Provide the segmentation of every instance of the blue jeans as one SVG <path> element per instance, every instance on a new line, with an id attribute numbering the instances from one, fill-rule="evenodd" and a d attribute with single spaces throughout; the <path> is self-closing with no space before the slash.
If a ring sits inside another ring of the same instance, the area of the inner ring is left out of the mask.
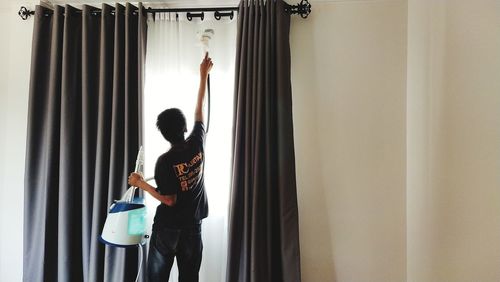
<path id="1" fill-rule="evenodd" d="M 147 269 L 148 281 L 151 282 L 161 281 L 166 282 L 169 278 L 174 259 L 176 256 L 179 273 L 179 282 L 187 282 L 198 281 L 198 274 L 201 263 L 203 246 L 201 236 L 201 224 L 197 224 L 189 227 L 176 229 L 174 228 L 165 228 L 153 231 L 151 238 L 148 258 Z"/>

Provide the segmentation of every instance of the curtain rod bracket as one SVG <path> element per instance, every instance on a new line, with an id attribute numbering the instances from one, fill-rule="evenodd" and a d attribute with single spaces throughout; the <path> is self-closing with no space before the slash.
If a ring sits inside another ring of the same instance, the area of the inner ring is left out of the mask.
<path id="1" fill-rule="evenodd" d="M 33 11 L 28 10 L 25 6 L 21 6 L 19 12 L 18 10 L 18 14 L 23 20 L 27 20 L 30 16 L 35 14 L 35 12 Z"/>
<path id="2" fill-rule="evenodd" d="M 187 12 L 187 16 L 186 16 L 188 20 L 188 21 L 192 21 L 192 19 L 197 17 L 201 19 L 202 22 L 204 19 L 204 12 L 196 13 Z"/>
<path id="3" fill-rule="evenodd" d="M 223 17 L 227 16 L 232 20 L 234 16 L 234 11 L 226 12 L 215 11 L 214 16 L 216 20 L 220 20 Z"/>

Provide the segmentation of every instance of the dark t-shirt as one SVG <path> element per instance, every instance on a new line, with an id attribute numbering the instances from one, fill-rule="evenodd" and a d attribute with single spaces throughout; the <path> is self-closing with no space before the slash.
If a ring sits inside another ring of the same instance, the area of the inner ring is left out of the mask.
<path id="1" fill-rule="evenodd" d="M 158 158 L 155 168 L 155 179 L 157 186 L 157 191 L 163 195 L 172 195 L 177 194 L 176 203 L 172 208 L 162 203 L 158 206 L 154 220 L 153 230 L 157 230 L 163 227 L 179 227 L 188 226 L 199 223 L 202 219 L 208 216 L 208 204 L 204 184 L 204 161 L 205 157 L 204 150 L 205 130 L 202 122 L 195 122 L 191 135 L 187 138 L 185 142 L 174 146 L 168 151 Z"/>

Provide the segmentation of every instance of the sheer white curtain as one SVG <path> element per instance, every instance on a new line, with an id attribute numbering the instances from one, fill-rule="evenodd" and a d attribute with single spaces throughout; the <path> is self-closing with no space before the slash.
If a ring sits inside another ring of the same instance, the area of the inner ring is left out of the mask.
<path id="1" fill-rule="evenodd" d="M 236 44 L 236 17 L 232 20 L 227 19 L 215 20 L 212 13 L 206 13 L 203 21 L 197 18 L 187 21 L 185 13 L 158 13 L 148 19 L 148 29 L 145 96 L 144 102 L 145 156 L 145 176 L 153 176 L 156 158 L 170 147 L 157 130 L 155 124 L 157 115 L 166 108 L 176 107 L 182 110 L 187 118 L 188 130 L 191 130 L 194 120 L 194 111 L 199 81 L 199 66 L 202 56 L 201 46 L 197 33 L 209 28 L 214 30 L 215 34 L 210 41 L 210 55 L 213 59 L 214 65 L 211 75 L 211 109 L 210 126 L 206 141 L 205 183 L 209 202 L 209 217 L 203 221 L 202 228 L 204 247 L 202 264 L 200 272 L 200 282 L 224 281 L 225 277 L 227 245 L 227 221 L 230 178 L 230 159 L 231 155 L 234 76 L 234 63 Z M 152 221 L 158 202 L 151 197 L 147 197 L 149 221 Z M 169 281 L 177 281 L 177 267 L 174 263 Z"/>

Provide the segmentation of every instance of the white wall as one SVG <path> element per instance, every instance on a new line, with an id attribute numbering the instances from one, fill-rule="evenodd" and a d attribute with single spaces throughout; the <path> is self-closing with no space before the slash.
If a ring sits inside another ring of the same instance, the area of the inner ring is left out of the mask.
<path id="1" fill-rule="evenodd" d="M 408 36 L 408 203 L 408 281 L 500 281 L 500 195 L 500 78 L 500 1 L 490 0 L 469 1 L 465 0 L 410 0 L 408 6 L 409 27 Z"/>
<path id="2" fill-rule="evenodd" d="M 0 238 L 0 281 L 21 281 L 22 277 L 23 227 L 23 197 L 26 129 L 31 48 L 31 41 L 33 25 L 33 20 L 22 21 L 17 14 L 20 6 L 30 4 L 22 1 L 4 1 L 0 7 L 0 37 L 2 41 L 0 45 L 0 93 L 1 101 L 0 122 Z"/>
<path id="3" fill-rule="evenodd" d="M 486 281 L 500 281 L 500 100 L 500 0 L 484 0 L 336 1 L 313 1 L 313 13 L 307 21 L 294 19 L 292 38 L 294 105 L 303 281 Z"/>
<path id="4" fill-rule="evenodd" d="M 294 17 L 292 21 L 292 74 L 298 191 L 301 245 L 302 275 L 303 281 L 364 281 L 397 282 L 406 280 L 406 202 L 405 198 L 406 168 L 406 43 L 407 1 L 318 1 L 313 3 L 313 12 L 307 20 Z"/>
<path id="5" fill-rule="evenodd" d="M 408 1 L 408 33 L 407 128 L 407 231 L 407 265 L 408 281 L 433 281 L 435 265 L 439 262 L 439 258 L 434 253 L 440 244 L 438 240 L 440 232 L 438 218 L 443 203 L 438 201 L 438 192 L 443 185 L 442 180 L 444 164 L 443 165 L 442 135 L 444 131 L 441 107 L 444 102 L 441 94 L 444 90 L 444 73 L 446 17 L 446 1 L 424 0 L 422 1 Z"/>

